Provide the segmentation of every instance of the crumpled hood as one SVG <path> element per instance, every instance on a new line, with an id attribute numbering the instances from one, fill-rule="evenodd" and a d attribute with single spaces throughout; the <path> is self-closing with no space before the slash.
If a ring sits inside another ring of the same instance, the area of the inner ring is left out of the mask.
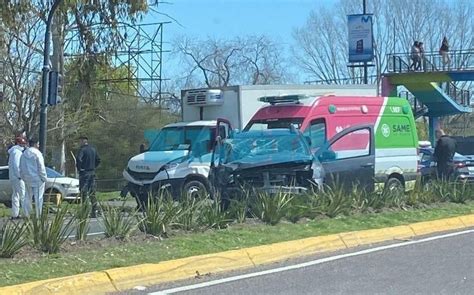
<path id="1" fill-rule="evenodd" d="M 176 159 L 186 156 L 189 152 L 186 150 L 177 150 L 173 151 L 151 151 L 140 154 L 135 156 L 130 159 L 128 163 L 128 167 L 131 171 L 138 172 L 151 173 L 158 172 L 162 166 Z"/>

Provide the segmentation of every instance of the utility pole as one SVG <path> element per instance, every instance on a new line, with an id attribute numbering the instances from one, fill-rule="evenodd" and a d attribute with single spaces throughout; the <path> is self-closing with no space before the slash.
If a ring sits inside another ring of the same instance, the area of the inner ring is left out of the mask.
<path id="1" fill-rule="evenodd" d="M 368 84 L 368 70 L 367 63 L 365 60 L 364 65 L 364 84 Z M 363 2 L 363 13 L 365 16 L 366 12 L 366 0 L 362 0 Z"/>
<path id="2" fill-rule="evenodd" d="M 44 50 L 42 76 L 42 90 L 41 94 L 40 117 L 40 123 L 39 138 L 40 150 L 45 156 L 46 148 L 47 126 L 47 113 L 48 91 L 49 75 L 50 67 L 49 69 L 50 59 L 49 53 L 50 51 L 50 35 L 51 25 L 53 18 L 54 14 L 62 0 L 55 0 L 52 6 L 47 19 L 46 24 L 44 46 Z"/>

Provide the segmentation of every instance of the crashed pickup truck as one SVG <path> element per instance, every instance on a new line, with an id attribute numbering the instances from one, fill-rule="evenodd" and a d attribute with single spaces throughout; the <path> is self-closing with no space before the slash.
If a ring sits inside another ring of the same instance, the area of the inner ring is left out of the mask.
<path id="1" fill-rule="evenodd" d="M 271 194 L 281 192 L 300 194 L 323 184 L 323 172 L 321 164 L 311 153 L 307 141 L 297 129 L 291 128 L 241 132 L 222 140 L 218 138 L 212 155 L 209 176 L 210 183 L 223 200 L 229 200 L 235 198 L 244 193 L 246 189 L 251 189 L 253 193 L 262 192 Z"/>

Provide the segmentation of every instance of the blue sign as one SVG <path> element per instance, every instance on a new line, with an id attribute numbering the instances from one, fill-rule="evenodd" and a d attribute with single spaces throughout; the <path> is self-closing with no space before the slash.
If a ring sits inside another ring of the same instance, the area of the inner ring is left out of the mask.
<path id="1" fill-rule="evenodd" d="M 373 29 L 372 14 L 359 14 L 357 15 L 348 15 L 348 28 L 349 58 L 349 62 L 365 62 L 372 61 L 374 56 L 373 49 Z"/>

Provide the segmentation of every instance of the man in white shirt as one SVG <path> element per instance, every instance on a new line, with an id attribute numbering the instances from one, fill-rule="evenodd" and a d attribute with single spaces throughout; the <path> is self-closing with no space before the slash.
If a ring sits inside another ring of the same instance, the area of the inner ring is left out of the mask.
<path id="1" fill-rule="evenodd" d="M 34 197 L 37 217 L 41 215 L 43 203 L 43 197 L 45 189 L 45 183 L 47 179 L 43 156 L 39 150 L 38 140 L 34 139 L 29 139 L 29 148 L 24 151 L 20 160 L 20 174 L 25 183 L 26 188 L 25 207 L 25 215 L 29 216 L 32 208 L 31 203 Z"/>
<path id="2" fill-rule="evenodd" d="M 25 148 L 26 142 L 25 138 L 21 136 L 17 136 L 15 139 L 15 145 L 11 147 L 8 151 L 9 157 L 8 163 L 9 171 L 9 177 L 12 188 L 12 219 L 20 218 L 20 205 L 24 209 L 25 188 L 25 184 L 21 178 L 20 173 L 20 159 Z"/>

